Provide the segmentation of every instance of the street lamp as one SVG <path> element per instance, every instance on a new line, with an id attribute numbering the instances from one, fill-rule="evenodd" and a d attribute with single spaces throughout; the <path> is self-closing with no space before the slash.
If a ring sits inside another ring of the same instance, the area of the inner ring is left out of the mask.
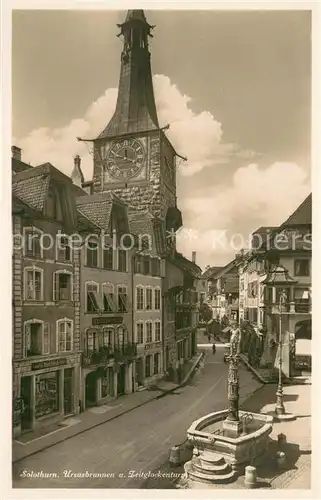
<path id="1" fill-rule="evenodd" d="M 276 265 L 268 274 L 266 278 L 263 282 L 268 288 L 272 289 L 272 304 L 277 303 L 278 309 L 278 343 L 279 349 L 278 372 L 278 385 L 276 395 L 275 417 L 279 420 L 291 419 L 295 418 L 292 414 L 288 414 L 285 410 L 283 399 L 282 367 L 283 363 L 283 347 L 282 324 L 282 313 L 287 302 L 290 286 L 293 286 L 296 282 L 289 274 L 288 270 L 283 265 Z M 278 290 L 278 298 L 274 295 Z"/>

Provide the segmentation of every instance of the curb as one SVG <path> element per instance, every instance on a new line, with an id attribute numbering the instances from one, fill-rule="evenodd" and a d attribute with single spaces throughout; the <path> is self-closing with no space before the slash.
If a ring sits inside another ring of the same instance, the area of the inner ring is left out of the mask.
<path id="1" fill-rule="evenodd" d="M 194 373 L 197 367 L 203 358 L 204 358 L 205 354 L 203 351 L 198 357 L 189 371 L 181 383 L 176 385 L 174 388 L 169 389 L 161 394 L 155 397 L 155 399 L 159 399 L 165 396 L 174 392 L 178 389 L 185 386 L 186 385 L 188 381 Z"/>
<path id="2" fill-rule="evenodd" d="M 244 355 L 240 354 L 240 358 L 241 360 L 247 367 L 256 377 L 261 383 L 266 384 L 274 384 L 275 382 L 274 380 L 268 379 L 265 378 L 261 376 L 259 372 L 252 366 L 250 364 Z"/>
<path id="3" fill-rule="evenodd" d="M 80 430 L 76 432 L 71 435 L 63 437 L 52 443 L 43 446 L 36 450 L 26 454 L 21 457 L 16 459 L 12 459 L 12 465 L 20 462 L 26 458 L 37 454 L 47 449 L 51 448 L 60 443 L 68 440 L 74 437 L 84 433 L 92 429 L 100 426 L 144 405 L 156 399 L 160 396 L 164 396 L 173 392 L 184 385 L 194 372 L 201 360 L 204 356 L 204 353 L 201 353 L 198 358 L 193 365 L 189 373 L 187 374 L 182 383 L 173 388 L 163 392 L 163 393 L 152 396 L 151 398 L 137 405 L 130 408 L 125 409 L 121 412 L 103 421 L 97 423 L 86 428 Z"/>

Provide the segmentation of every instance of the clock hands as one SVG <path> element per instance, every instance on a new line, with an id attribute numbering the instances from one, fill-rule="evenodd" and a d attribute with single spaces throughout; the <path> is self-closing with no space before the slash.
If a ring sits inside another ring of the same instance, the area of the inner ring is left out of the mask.
<path id="1" fill-rule="evenodd" d="M 125 157 L 116 153 L 113 151 L 111 151 L 112 154 L 117 157 L 122 159 L 124 161 L 128 161 L 132 163 L 135 163 L 135 160 L 133 160 L 127 157 Z"/>

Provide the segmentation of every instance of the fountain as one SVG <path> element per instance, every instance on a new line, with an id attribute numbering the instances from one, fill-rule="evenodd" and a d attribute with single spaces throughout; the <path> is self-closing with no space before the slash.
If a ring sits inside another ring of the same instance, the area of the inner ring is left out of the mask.
<path id="1" fill-rule="evenodd" d="M 268 447 L 269 435 L 272 430 L 273 416 L 257 413 L 250 413 L 239 410 L 239 376 L 238 369 L 240 346 L 240 329 L 235 325 L 232 329 L 230 344 L 228 379 L 228 408 L 208 414 L 193 422 L 187 431 L 188 440 L 194 446 L 193 458 L 184 465 L 186 476 L 188 480 L 205 483 L 225 483 L 233 481 L 240 475 L 244 473 L 246 466 L 257 464 L 265 455 Z"/>

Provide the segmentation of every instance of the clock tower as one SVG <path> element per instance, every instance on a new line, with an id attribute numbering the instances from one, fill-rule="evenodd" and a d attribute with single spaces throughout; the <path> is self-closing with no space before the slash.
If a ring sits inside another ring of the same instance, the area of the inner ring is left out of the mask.
<path id="1" fill-rule="evenodd" d="M 143 10 L 129 10 L 124 22 L 117 26 L 121 29 L 118 35 L 122 40 L 121 64 L 117 103 L 114 114 L 105 128 L 93 142 L 94 152 L 93 193 L 99 193 L 111 191 L 126 202 L 133 212 L 148 212 L 166 223 L 164 227 L 176 230 L 182 225 L 181 214 L 176 205 L 176 152 L 164 132 L 159 126 L 153 88 L 149 47 L 148 43 L 154 27 L 148 23 Z"/>

